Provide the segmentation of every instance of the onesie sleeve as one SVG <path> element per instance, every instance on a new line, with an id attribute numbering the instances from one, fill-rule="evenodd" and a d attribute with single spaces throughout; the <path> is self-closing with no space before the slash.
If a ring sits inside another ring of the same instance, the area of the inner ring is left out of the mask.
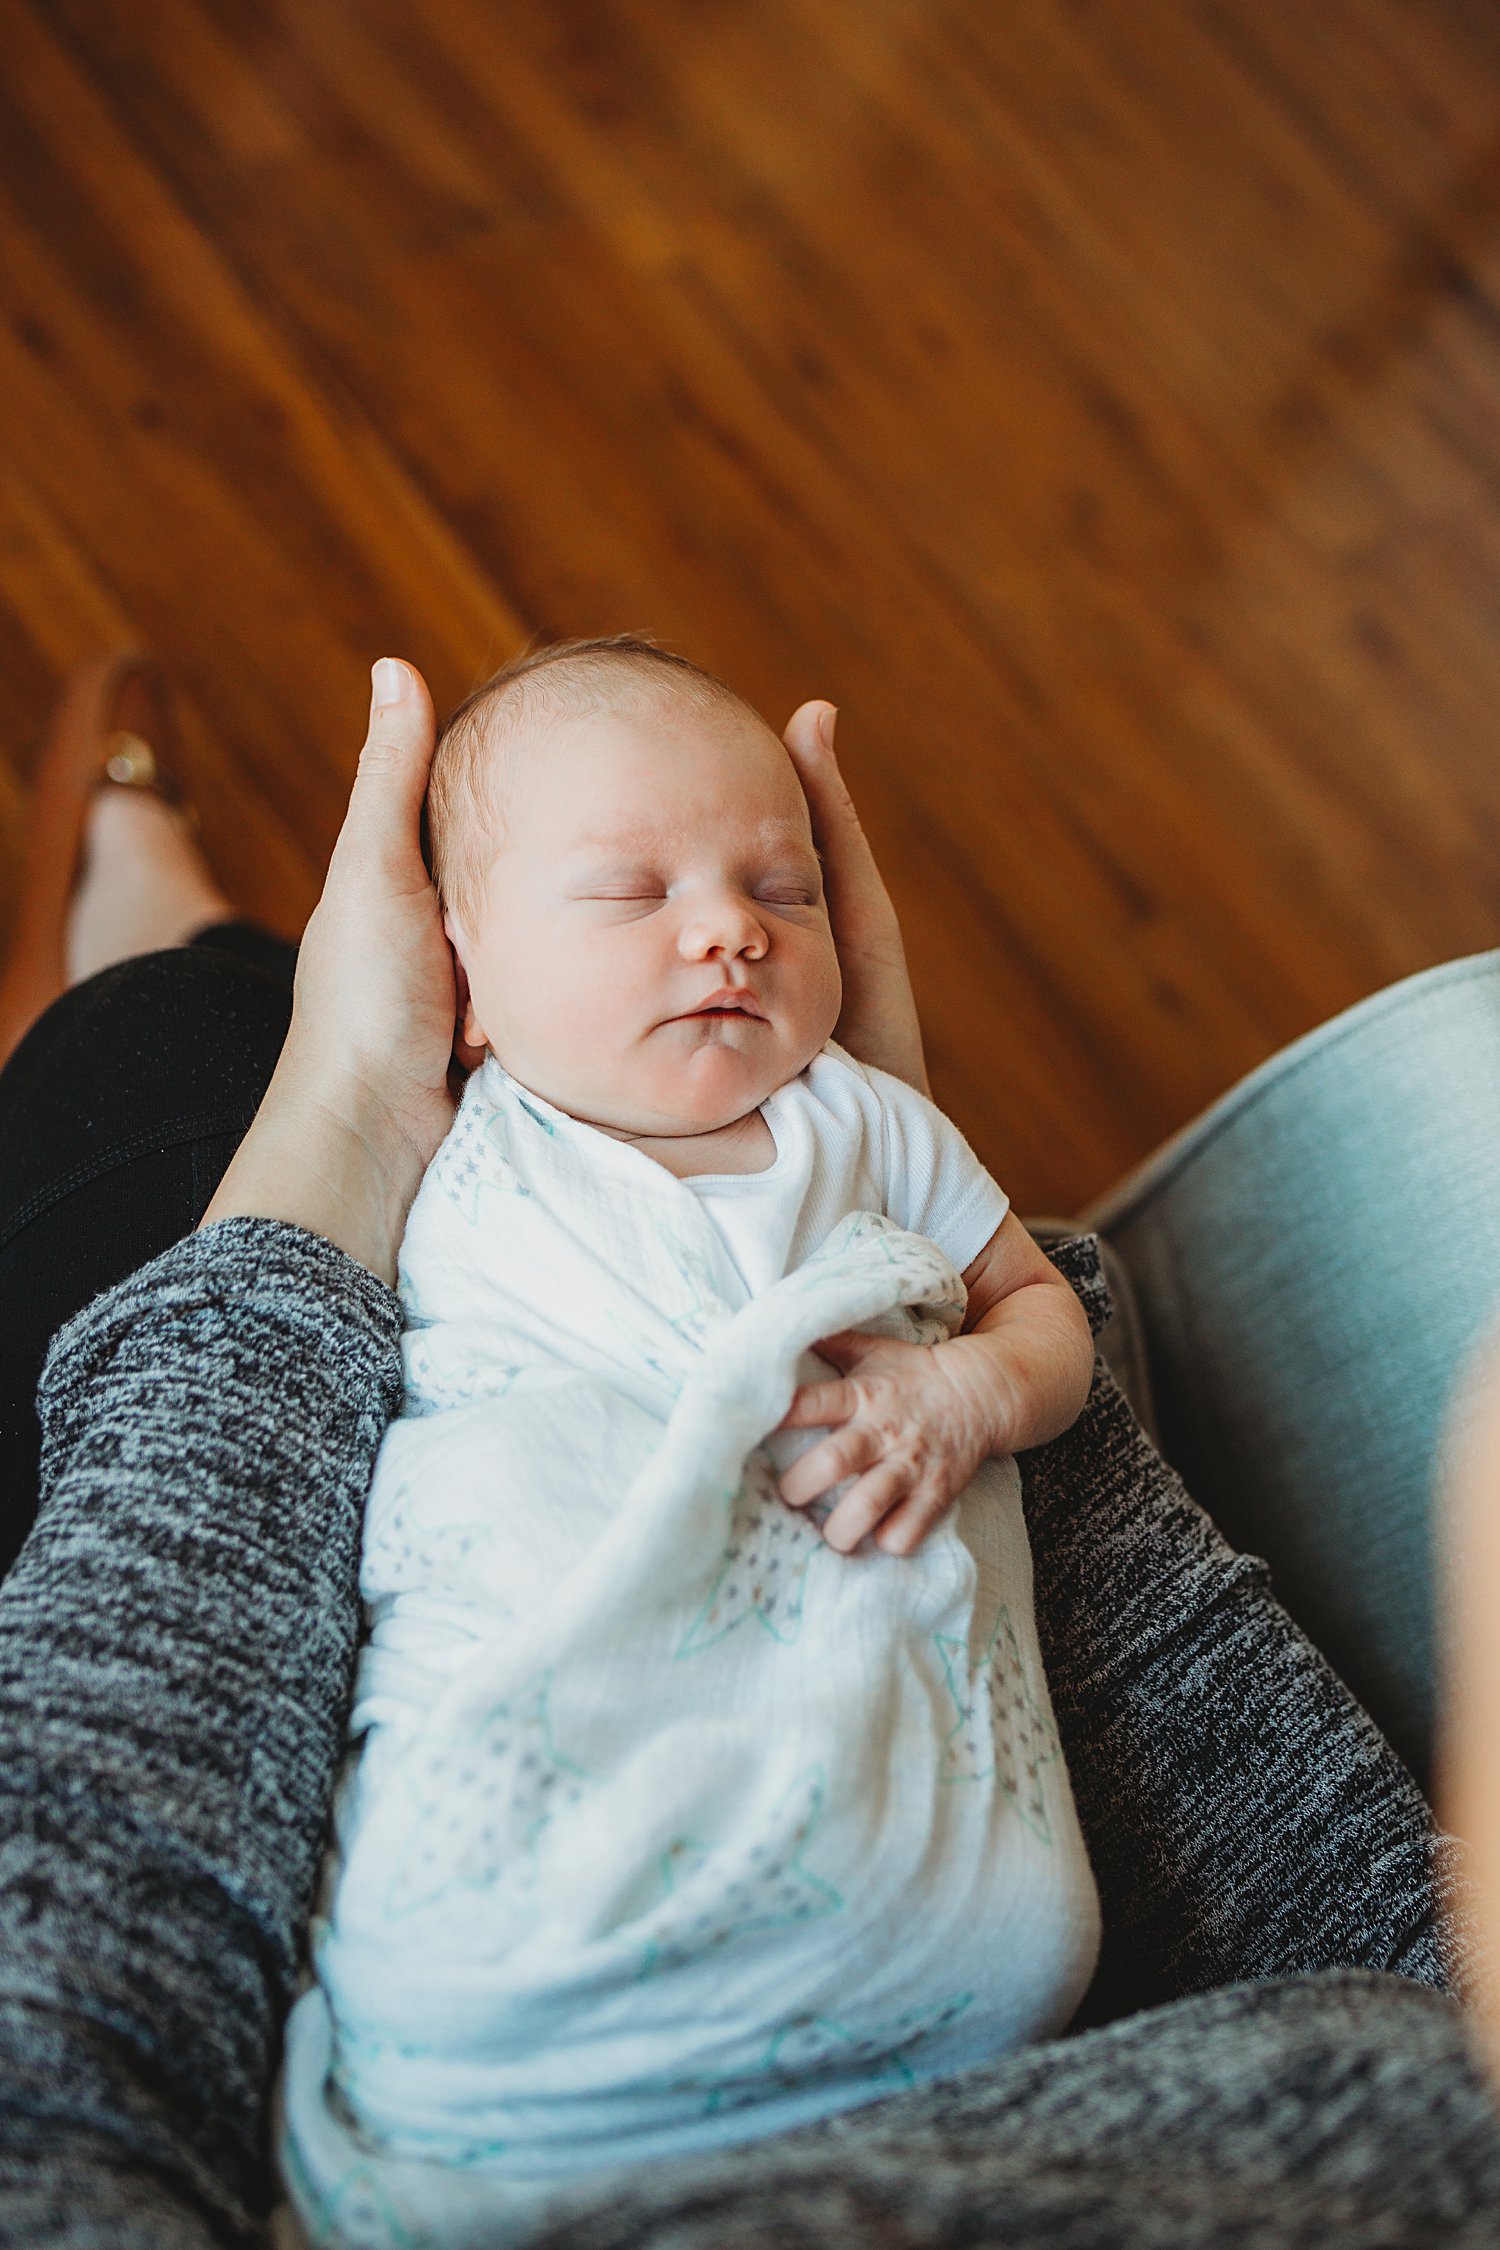
<path id="1" fill-rule="evenodd" d="M 958 1128 L 926 1097 L 899 1079 L 871 1067 L 864 1073 L 880 1104 L 883 1144 L 885 1211 L 896 1223 L 933 1241 L 961 1273 L 973 1262 L 999 1228 L 1009 1209 L 1009 1199 L 983 1167 Z"/>

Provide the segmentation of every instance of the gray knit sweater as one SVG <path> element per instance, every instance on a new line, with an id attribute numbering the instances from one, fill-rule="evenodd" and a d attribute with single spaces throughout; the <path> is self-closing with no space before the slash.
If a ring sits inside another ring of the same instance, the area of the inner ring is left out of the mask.
<path id="1" fill-rule="evenodd" d="M 1272 1601 L 1260 1566 L 1230 1553 L 1151 1450 L 1103 1371 L 1081 1424 L 1023 1463 L 1043 1637 L 1056 1707 L 1104 1904 L 1110 1998 L 1172 2003 L 780 2140 L 688 2166 L 596 2182 L 538 2223 L 555 2250 L 735 2250 L 752 2244 L 1027 2245 L 1493 2245 L 1500 2237 L 1500 2132 L 1464 2050 L 1435 1910 L 1435 1846 L 1422 1799 L 1371 1725 Z M 268 2099 L 342 1740 L 356 1635 L 358 1519 L 375 1449 L 399 1398 L 398 1309 L 392 1294 L 322 1240 L 268 1221 L 229 1221 L 183 1243 L 82 1312 L 57 1338 L 42 1385 L 44 1507 L 0 1604 L 0 2243 L 176 2249 L 257 2241 L 273 2189 L 266 2162 Z M 1103 1289 L 1089 1244 L 1057 1254 L 1098 1324 Z"/>

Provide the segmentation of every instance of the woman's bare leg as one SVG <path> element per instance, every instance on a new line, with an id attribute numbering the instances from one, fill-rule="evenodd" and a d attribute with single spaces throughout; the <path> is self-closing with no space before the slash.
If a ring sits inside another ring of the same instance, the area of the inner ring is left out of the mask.
<path id="1" fill-rule="evenodd" d="M 65 932 L 65 971 L 69 987 L 122 960 L 184 944 L 206 927 L 233 919 L 234 909 L 216 882 L 186 821 L 175 808 L 148 790 L 106 786 L 97 792 L 87 817 L 82 859 Z"/>

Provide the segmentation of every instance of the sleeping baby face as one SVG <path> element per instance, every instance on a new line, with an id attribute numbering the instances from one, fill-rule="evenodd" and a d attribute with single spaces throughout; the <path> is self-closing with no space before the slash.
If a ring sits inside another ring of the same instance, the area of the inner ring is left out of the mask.
<path id="1" fill-rule="evenodd" d="M 488 829 L 462 900 L 449 902 L 447 926 L 471 988 L 464 1036 L 490 1048 L 518 1081 L 573 1117 L 628 1135 L 680 1136 L 714 1131 L 745 1116 L 803 1069 L 831 1035 L 840 1010 L 840 977 L 805 800 L 787 752 L 763 721 L 737 700 L 709 701 L 652 684 L 590 705 L 533 708 L 496 743 L 494 786 L 471 796 L 471 815 Z"/>

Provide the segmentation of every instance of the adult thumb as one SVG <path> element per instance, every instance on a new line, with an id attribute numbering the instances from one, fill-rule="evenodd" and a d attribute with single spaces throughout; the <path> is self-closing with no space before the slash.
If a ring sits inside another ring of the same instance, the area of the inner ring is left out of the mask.
<path id="1" fill-rule="evenodd" d="M 346 820 L 339 839 L 394 863 L 418 853 L 419 821 L 435 744 L 436 724 L 430 694 L 420 672 L 402 660 L 383 656 L 372 668 L 372 692 L 368 729 L 360 755 Z"/>
<path id="2" fill-rule="evenodd" d="M 783 741 L 800 773 L 805 762 L 816 762 L 833 751 L 835 730 L 838 714 L 836 706 L 824 699 L 812 699 L 799 706 L 788 721 L 783 732 Z"/>

